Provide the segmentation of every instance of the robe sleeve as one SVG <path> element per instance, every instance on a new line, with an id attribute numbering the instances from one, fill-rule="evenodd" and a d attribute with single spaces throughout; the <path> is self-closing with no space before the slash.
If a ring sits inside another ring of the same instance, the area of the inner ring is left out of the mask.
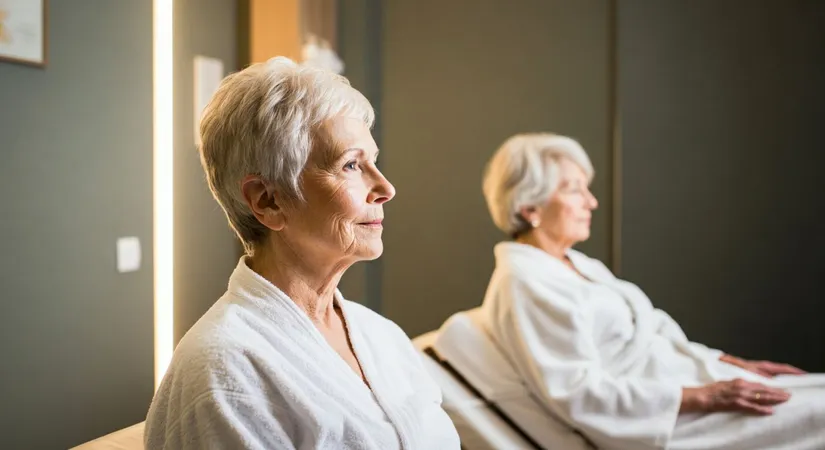
<path id="1" fill-rule="evenodd" d="M 659 309 L 655 309 L 655 314 L 660 321 L 659 334 L 665 337 L 675 344 L 686 346 L 689 351 L 703 360 L 717 360 L 725 353 L 721 351 L 697 342 L 690 341 L 687 337 L 682 329 L 672 317 L 664 311 Z"/>
<path id="2" fill-rule="evenodd" d="M 689 341 L 682 329 L 674 319 L 666 312 L 660 309 L 654 309 L 654 316 L 659 321 L 658 334 L 675 343 L 685 342 Z"/>
<path id="3" fill-rule="evenodd" d="M 275 412 L 276 410 L 264 400 L 229 391 L 218 390 L 209 392 L 201 396 L 181 411 L 175 423 L 171 423 L 161 435 L 149 433 L 145 444 L 147 450 L 163 449 L 168 450 L 223 449 L 237 449 L 262 450 L 275 448 L 288 450 L 295 448 Z"/>
<path id="4" fill-rule="evenodd" d="M 515 353 L 513 357 L 523 373 L 530 388 L 555 415 L 586 435 L 600 448 L 665 448 L 674 429 L 681 403 L 681 388 L 678 384 L 649 379 L 613 377 L 603 369 L 594 339 L 592 318 L 579 295 L 562 287 L 511 278 L 503 283 L 503 295 L 512 295 L 511 310 L 499 316 L 499 326 Z"/>

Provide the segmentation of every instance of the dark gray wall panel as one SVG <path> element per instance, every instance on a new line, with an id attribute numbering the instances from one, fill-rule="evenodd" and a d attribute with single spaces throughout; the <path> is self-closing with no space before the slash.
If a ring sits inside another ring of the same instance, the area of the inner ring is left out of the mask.
<path id="1" fill-rule="evenodd" d="M 143 419 L 153 392 L 152 157 L 152 6 L 150 1 L 76 0 L 49 2 L 49 66 L 44 70 L 0 62 L 0 284 L 3 290 L 0 305 L 0 430 L 4 449 L 64 449 Z M 137 236 L 142 242 L 143 264 L 138 272 L 117 274 L 115 240 L 121 236 Z"/>
<path id="2" fill-rule="evenodd" d="M 747 357 L 789 361 L 813 370 L 825 370 L 825 303 L 821 302 L 825 294 L 825 177 L 825 3 L 812 0 L 769 0 L 745 2 L 624 0 L 619 2 L 620 88 L 623 140 L 623 274 L 648 292 L 656 305 L 666 309 L 682 323 L 690 337 Z"/>

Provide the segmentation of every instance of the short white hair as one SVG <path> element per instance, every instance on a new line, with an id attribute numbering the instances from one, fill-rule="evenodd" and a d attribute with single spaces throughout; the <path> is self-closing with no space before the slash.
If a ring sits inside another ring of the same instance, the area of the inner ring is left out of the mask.
<path id="1" fill-rule="evenodd" d="M 245 176 L 252 174 L 259 175 L 266 182 L 273 183 L 279 193 L 289 200 L 303 201 L 300 177 L 316 139 L 319 125 L 325 121 L 340 116 L 354 117 L 363 120 L 368 127 L 372 127 L 375 116 L 369 101 L 342 76 L 315 68 L 300 66 L 288 58 L 279 57 L 253 65 L 224 79 L 205 110 L 200 125 L 201 145 L 199 151 L 210 190 L 225 212 L 230 224 L 243 243 L 247 253 L 252 254 L 257 244 L 262 243 L 270 230 L 259 222 L 243 198 L 240 184 Z"/>
<path id="2" fill-rule="evenodd" d="M 546 202 L 557 189 L 560 179 L 559 160 L 566 159 L 581 167 L 590 182 L 594 175 L 594 169 L 586 152 L 576 140 L 564 136 L 548 133 L 516 134 L 506 140 L 496 152 L 487 165 L 483 182 L 483 191 L 487 205 L 493 221 L 497 227 L 510 236 L 515 237 L 532 227 L 521 214 L 522 208 L 538 206 Z"/>

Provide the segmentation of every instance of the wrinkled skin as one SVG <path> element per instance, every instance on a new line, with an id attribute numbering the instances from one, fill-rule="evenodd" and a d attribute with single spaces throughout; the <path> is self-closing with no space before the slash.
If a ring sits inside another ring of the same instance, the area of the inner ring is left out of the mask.
<path id="1" fill-rule="evenodd" d="M 324 259 L 340 260 L 342 264 L 377 258 L 383 251 L 382 226 L 366 224 L 383 218 L 383 205 L 395 195 L 393 186 L 387 181 L 375 165 L 378 154 L 378 149 L 367 128 L 359 120 L 340 118 L 325 123 L 319 133 L 319 137 L 301 178 L 305 203 L 286 207 L 286 226 L 280 231 L 285 242 Z"/>
<path id="2" fill-rule="evenodd" d="M 344 117 L 338 117 L 323 123 L 314 135 L 314 145 L 300 179 L 303 202 L 289 199 L 255 175 L 248 176 L 243 183 L 244 195 L 259 221 L 271 230 L 268 241 L 258 248 L 250 264 L 266 278 L 269 271 L 292 272 L 276 278 L 287 278 L 283 281 L 293 285 L 298 277 L 306 287 L 320 295 L 333 289 L 345 270 L 355 262 L 377 258 L 383 252 L 382 233 L 383 205 L 395 195 L 395 189 L 376 167 L 378 149 L 366 125 L 361 120 Z"/>

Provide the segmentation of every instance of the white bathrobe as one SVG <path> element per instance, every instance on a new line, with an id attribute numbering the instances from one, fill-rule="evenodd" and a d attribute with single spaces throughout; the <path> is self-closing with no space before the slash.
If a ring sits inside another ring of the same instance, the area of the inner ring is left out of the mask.
<path id="1" fill-rule="evenodd" d="M 373 450 L 410 449 L 459 449 L 459 439 L 452 422 L 442 409 L 440 389 L 428 375 L 419 354 L 399 327 L 363 306 L 335 297 L 344 314 L 353 347 L 372 390 L 331 347 L 302 310 L 281 291 L 247 267 L 242 258 L 230 279 L 228 291 L 192 328 L 181 341 L 148 413 L 144 437 L 147 450 L 230 449 L 366 449 Z"/>
<path id="2" fill-rule="evenodd" d="M 509 358 L 534 395 L 541 399 L 552 414 L 580 431 L 601 449 L 634 449 L 657 448 L 682 449 L 825 449 L 825 375 L 783 376 L 770 380 L 718 360 L 722 352 L 688 340 L 678 324 L 666 313 L 653 307 L 646 295 L 634 284 L 617 279 L 601 262 L 571 250 L 568 255 L 578 271 L 591 281 L 585 280 L 561 261 L 534 247 L 508 241 L 495 247 L 496 265 L 482 308 L 484 327 Z M 792 399 L 776 408 L 773 416 L 759 417 L 736 413 L 724 413 L 679 415 L 682 388 L 738 378 L 789 388 Z"/>

